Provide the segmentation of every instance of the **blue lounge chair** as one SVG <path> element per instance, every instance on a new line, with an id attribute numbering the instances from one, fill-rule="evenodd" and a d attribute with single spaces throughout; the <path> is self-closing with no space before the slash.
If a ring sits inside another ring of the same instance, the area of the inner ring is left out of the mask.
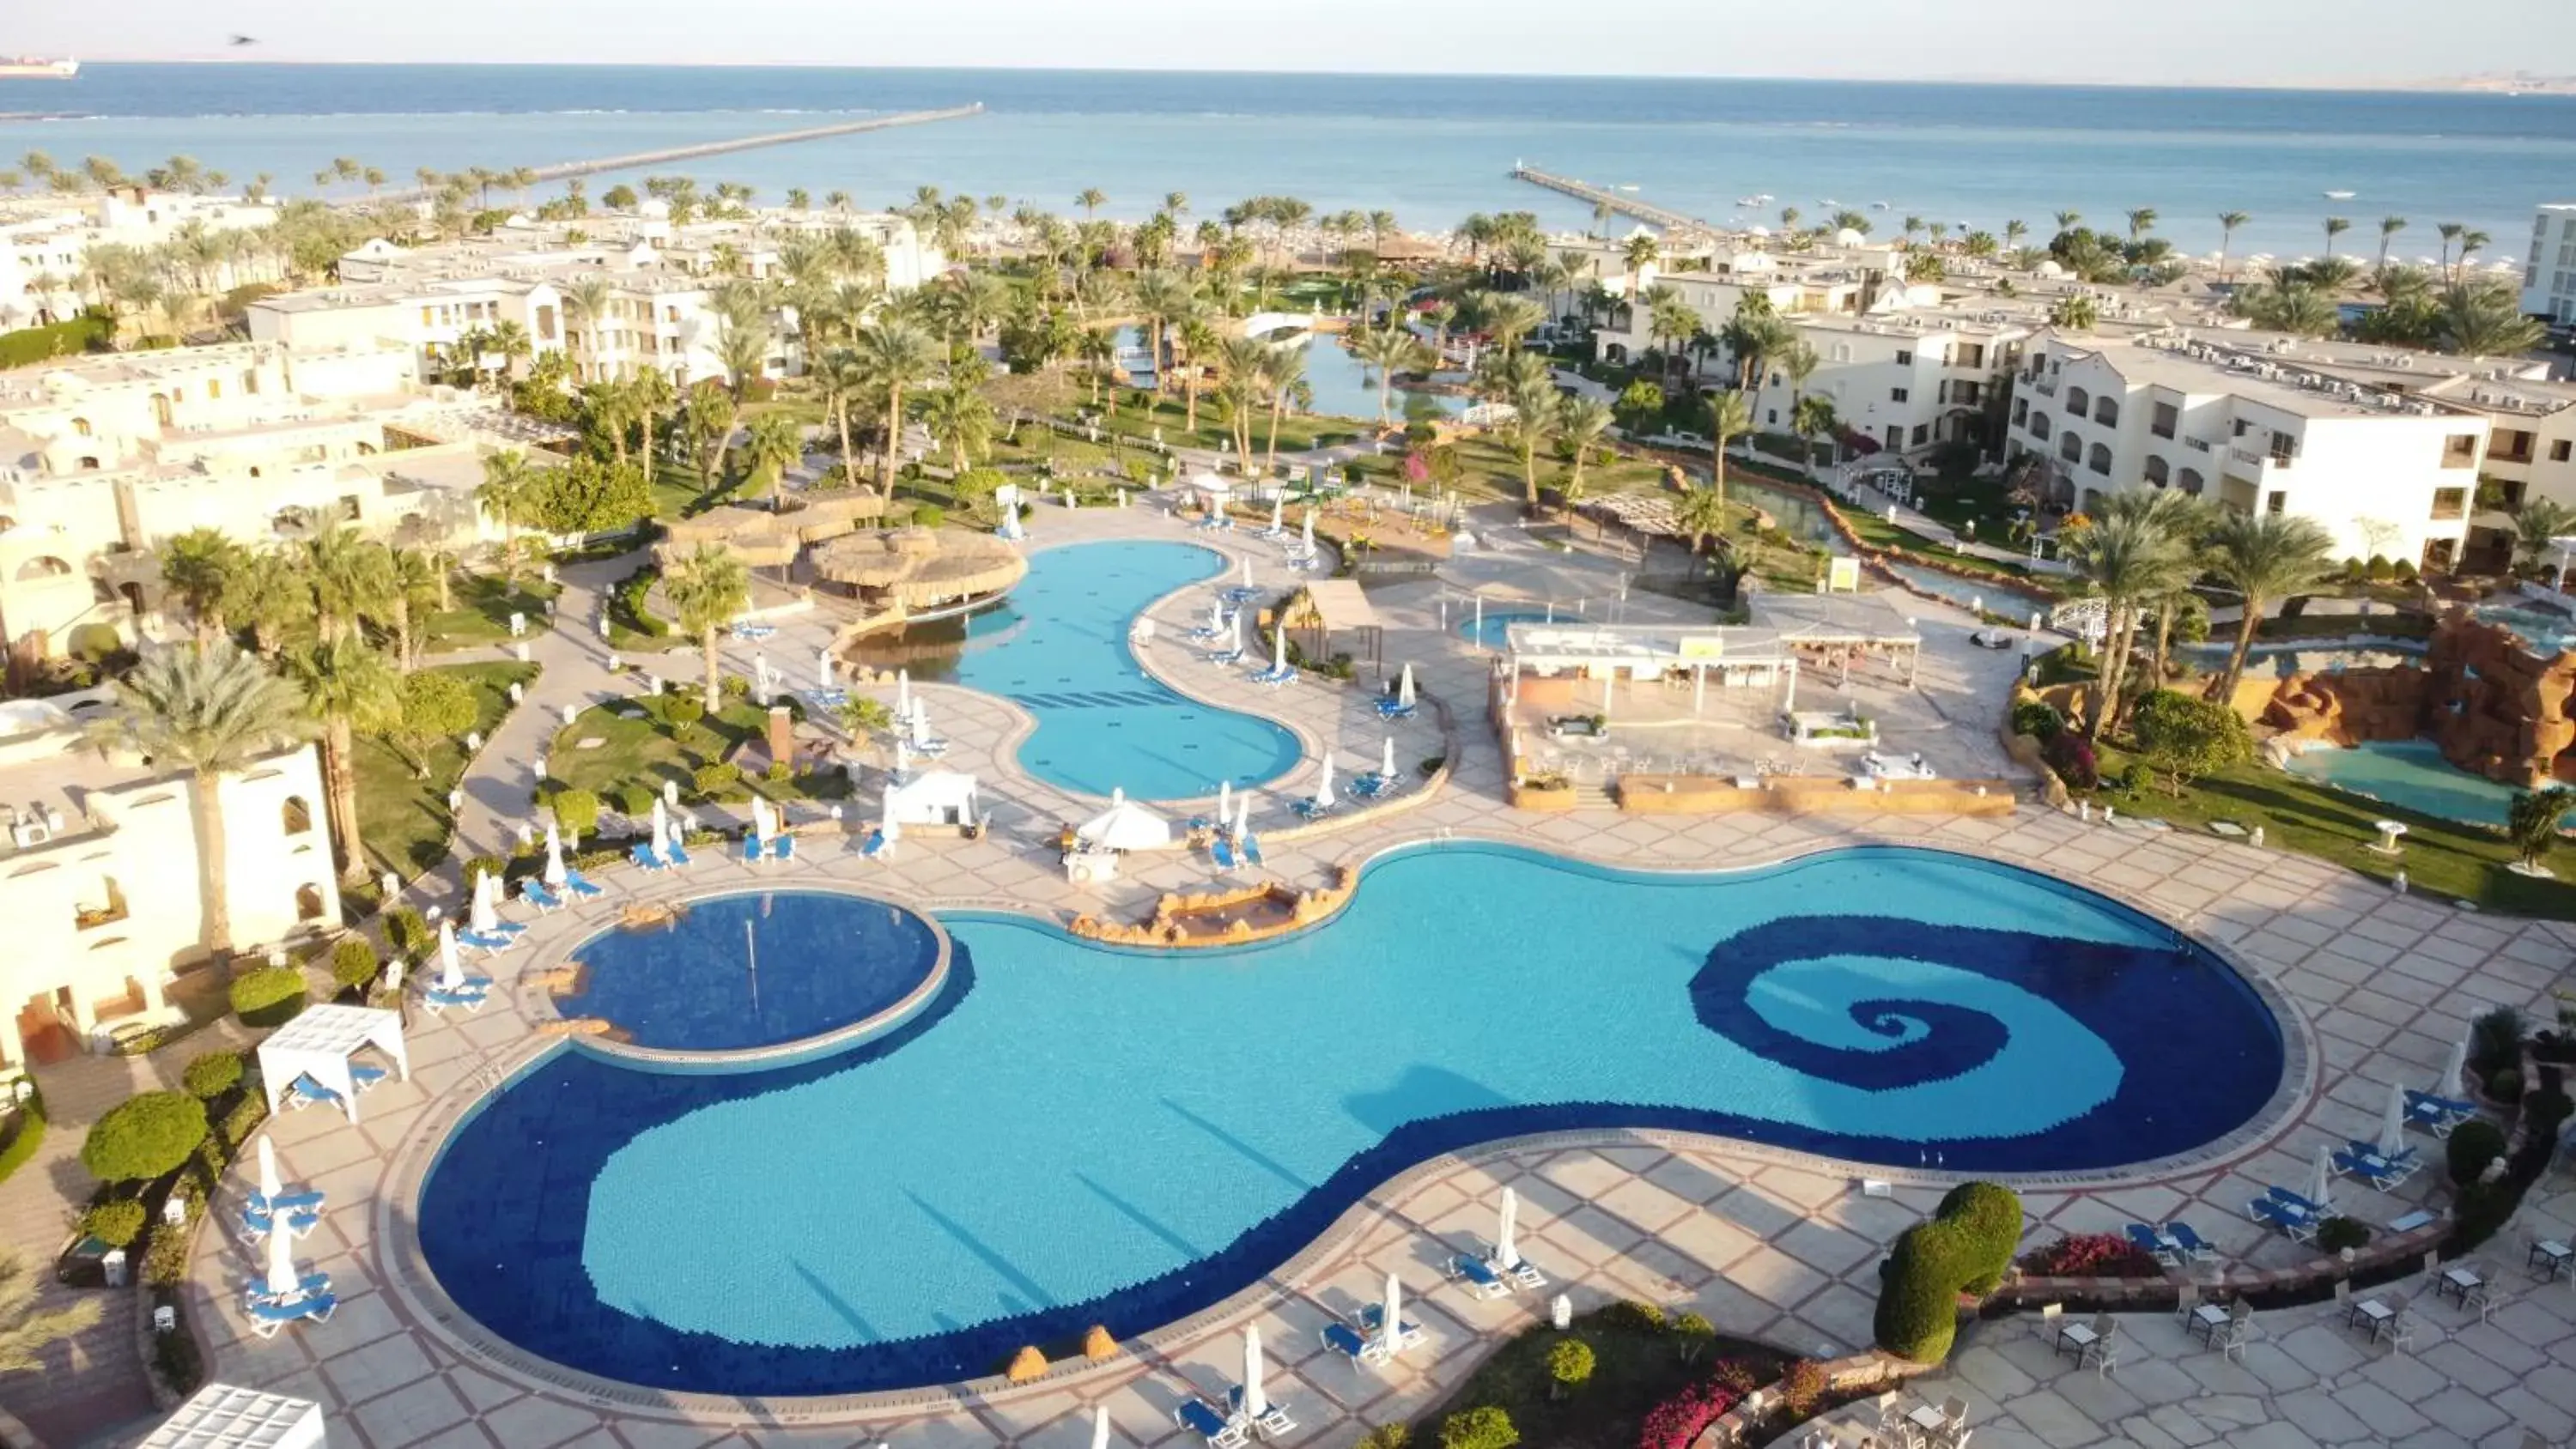
<path id="1" fill-rule="evenodd" d="M 565 873 L 564 888 L 573 896 L 591 898 L 605 894 L 604 888 L 590 881 L 577 870 L 567 869 Z"/>
<path id="2" fill-rule="evenodd" d="M 792 861 L 795 856 L 795 838 L 791 835 L 782 833 L 769 841 L 767 845 L 767 858 L 773 861 L 782 862 Z"/>
<path id="3" fill-rule="evenodd" d="M 886 838 L 883 829 L 879 828 L 871 831 L 861 847 L 861 854 L 864 859 L 879 859 L 887 857 L 891 852 L 891 847 Z"/>
<path id="4" fill-rule="evenodd" d="M 1267 666 L 1249 676 L 1251 682 L 1268 687 L 1277 687 L 1292 681 L 1296 672 L 1293 666 L 1275 668 Z"/>
<path id="5" fill-rule="evenodd" d="M 450 1008 L 478 1011 L 488 1000 L 489 983 L 469 982 L 453 990 L 432 985 L 423 990 L 423 1006 L 434 1015 Z"/>
<path id="6" fill-rule="evenodd" d="M 2248 1207 L 2250 1218 L 2282 1231 L 2296 1241 L 2304 1242 L 2313 1240 L 2317 1230 L 2317 1221 L 2314 1215 L 2298 1204 L 2271 1197 L 2255 1199 Z"/>
<path id="7" fill-rule="evenodd" d="M 2202 1261 L 2216 1256 L 2216 1250 L 2204 1240 L 2186 1222 L 2174 1221 L 2164 1225 L 2164 1231 L 2178 1246 L 2187 1261 Z"/>
<path id="8" fill-rule="evenodd" d="M 342 1106 L 343 1101 L 339 1093 L 313 1081 L 308 1077 L 299 1077 L 291 1084 L 284 1097 L 283 1104 L 289 1111 L 315 1105 Z"/>
<path id="9" fill-rule="evenodd" d="M 1460 1254 L 1453 1257 L 1449 1266 L 1450 1276 L 1463 1279 L 1477 1296 L 1485 1298 L 1507 1297 L 1511 1291 L 1510 1285 L 1481 1257 L 1469 1254 Z"/>
<path id="10" fill-rule="evenodd" d="M 1377 700 L 1376 709 L 1380 719 L 1393 721 L 1412 718 L 1418 711 L 1418 706 L 1402 704 L 1390 696 Z"/>
<path id="11" fill-rule="evenodd" d="M 1237 859 L 1229 837 L 1224 834 L 1218 834 L 1213 839 L 1211 846 L 1211 854 L 1216 864 L 1220 869 L 1230 871 L 1237 867 Z"/>
<path id="12" fill-rule="evenodd" d="M 674 839 L 668 848 L 667 861 L 674 866 L 685 867 L 691 864 L 691 859 L 684 846 Z"/>
<path id="13" fill-rule="evenodd" d="M 283 1212 L 317 1211 L 325 1205 L 328 1195 L 322 1190 L 309 1190 L 280 1194 L 274 1198 L 269 1198 L 252 1188 L 245 1198 L 249 1206 L 264 1212 Z"/>
<path id="14" fill-rule="evenodd" d="M 2176 1248 L 2165 1243 L 2154 1228 L 2146 1224 L 2130 1223 L 2125 1226 L 2124 1232 L 2132 1245 L 2162 1265 L 2175 1266 L 2180 1262 L 2180 1255 Z"/>
<path id="15" fill-rule="evenodd" d="M 2419 1163 L 2420 1155 L 2415 1145 L 2409 1144 L 2394 1153 L 2385 1153 L 2380 1151 L 2376 1143 L 2359 1139 L 2349 1139 L 2347 1144 L 2352 1153 L 2372 1156 L 2393 1165 L 2410 1165 Z"/>
<path id="16" fill-rule="evenodd" d="M 1319 803 L 1313 796 L 1293 802 L 1291 809 L 1302 819 L 1311 820 L 1330 814 L 1335 807 L 1331 804 Z"/>
<path id="17" fill-rule="evenodd" d="M 254 1302 L 248 1306 L 252 1330 L 261 1339 L 271 1338 L 286 1325 L 304 1321 L 327 1322 L 337 1306 L 336 1296 L 324 1293 L 283 1303 Z"/>
<path id="18" fill-rule="evenodd" d="M 514 937 L 528 929 L 527 925 L 523 923 L 496 919 L 490 931 L 485 934 L 503 937 Z"/>
<path id="19" fill-rule="evenodd" d="M 2285 1202 L 2313 1216 L 2323 1216 L 2330 1212 L 2330 1206 L 2307 1198 L 2303 1195 L 2288 1189 L 2276 1186 L 2266 1188 L 2266 1196 L 2275 1201 Z"/>
<path id="20" fill-rule="evenodd" d="M 480 950 L 488 955 L 500 953 L 509 949 L 517 943 L 510 934 L 487 934 L 468 930 L 458 933 L 456 939 L 460 945 Z"/>
<path id="21" fill-rule="evenodd" d="M 669 868 L 670 862 L 663 858 L 651 845 L 639 843 L 630 849 L 630 860 L 636 865 L 648 871 L 658 871 Z"/>
<path id="22" fill-rule="evenodd" d="M 1384 1345 L 1374 1337 L 1364 1337 L 1348 1324 L 1336 1321 L 1326 1325 L 1320 1333 L 1324 1347 L 1343 1354 L 1353 1364 L 1371 1364 L 1383 1362 L 1387 1355 Z"/>
<path id="23" fill-rule="evenodd" d="M 1209 663 L 1220 666 L 1237 664 L 1244 658 L 1243 647 L 1238 643 L 1229 648 L 1211 653 L 1207 656 Z"/>
<path id="24" fill-rule="evenodd" d="M 1399 1352 L 1420 1345 L 1424 1340 L 1424 1332 L 1418 1324 L 1408 1320 L 1400 1322 L 1395 1339 L 1395 1351 Z M 1361 1314 L 1361 1326 L 1375 1338 L 1383 1341 L 1384 1304 L 1380 1303 L 1366 1305 Z"/>
<path id="25" fill-rule="evenodd" d="M 254 1193 L 252 1201 L 245 1204 L 240 1215 L 241 1236 L 250 1241 L 262 1241 L 280 1225 L 276 1212 L 258 1202 Z M 320 1210 L 317 1205 L 285 1210 L 284 1226 L 291 1238 L 300 1239 L 306 1237 L 319 1225 Z"/>
<path id="26" fill-rule="evenodd" d="M 329 1295 L 331 1279 L 326 1272 L 315 1271 L 302 1276 L 295 1289 L 284 1295 L 271 1294 L 266 1290 L 264 1281 L 256 1281 L 245 1291 L 245 1311 L 256 1311 L 260 1306 L 280 1307 L 309 1299 Z"/>
<path id="27" fill-rule="evenodd" d="M 529 877 L 521 883 L 521 895 L 524 900 L 542 912 L 558 909 L 565 903 L 537 877 Z"/>
<path id="28" fill-rule="evenodd" d="M 1175 1422 L 1181 1427 L 1200 1436 L 1211 1449 L 1236 1449 L 1248 1441 L 1245 1427 L 1228 1419 L 1203 1400 L 1192 1398 L 1183 1401 L 1175 1410 Z"/>
<path id="29" fill-rule="evenodd" d="M 767 857 L 764 844 L 760 837 L 746 833 L 741 840 L 741 858 L 747 862 L 758 863 Z"/>
<path id="30" fill-rule="evenodd" d="M 1252 866 L 1259 867 L 1265 864 L 1257 836 L 1246 833 L 1236 844 L 1244 859 Z"/>
<path id="31" fill-rule="evenodd" d="M 1231 1415 L 1231 1422 L 1239 1426 L 1247 1425 L 1256 1430 L 1265 1438 L 1275 1438 L 1295 1431 L 1297 1424 L 1283 1405 L 1273 1402 L 1257 1420 L 1247 1417 L 1244 1406 L 1244 1392 L 1241 1385 L 1231 1387 L 1228 1394 L 1228 1408 Z"/>
<path id="32" fill-rule="evenodd" d="M 2406 1094 L 2406 1121 L 2427 1131 L 2438 1139 L 2446 1139 L 2456 1127 L 2476 1114 L 2475 1104 L 2410 1090 Z"/>
<path id="33" fill-rule="evenodd" d="M 2412 1174 L 2412 1169 L 2380 1157 L 2375 1152 L 2348 1148 L 2336 1150 L 2332 1155 L 2332 1163 L 2338 1173 L 2357 1178 L 2376 1190 L 2387 1191 L 2404 1182 Z"/>

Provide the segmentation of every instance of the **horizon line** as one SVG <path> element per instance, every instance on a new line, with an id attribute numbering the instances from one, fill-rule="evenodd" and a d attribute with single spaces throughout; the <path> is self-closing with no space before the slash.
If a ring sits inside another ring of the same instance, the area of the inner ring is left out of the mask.
<path id="1" fill-rule="evenodd" d="M 1892 75 L 1790 75 L 1600 71 L 1335 69 L 1187 66 L 1067 66 L 1040 64 L 834 63 L 787 60 L 705 60 L 671 61 L 525 59 L 481 60 L 397 60 L 334 58 L 279 58 L 214 54 L 193 56 L 107 56 L 81 60 L 81 66 L 170 65 L 209 66 L 253 65 L 355 68 L 777 70 L 887 72 L 1002 72 L 1107 75 L 1193 75 L 1545 81 L 1623 81 L 1802 84 L 1861 84 L 1942 87 L 2003 86 L 2039 89 L 2104 90 L 2190 90 L 2494 95 L 2501 99 L 2567 99 L 2576 96 L 2576 88 L 2507 95 L 2471 82 L 2506 84 L 2516 79 L 2511 73 L 2480 72 L 2448 77 L 2245 81 L 2211 80 L 2038 79 L 2005 75 L 1896 76 Z M 2534 76 L 2529 85 L 2576 87 L 2576 76 Z"/>

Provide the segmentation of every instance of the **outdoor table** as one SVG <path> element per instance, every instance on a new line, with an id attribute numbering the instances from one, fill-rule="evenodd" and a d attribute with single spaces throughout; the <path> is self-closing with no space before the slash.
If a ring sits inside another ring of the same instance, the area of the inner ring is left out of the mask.
<path id="1" fill-rule="evenodd" d="M 1927 1432 L 1939 1432 L 1947 1429 L 1948 1421 L 1938 1408 L 1928 1404 L 1921 1404 L 1910 1409 L 1906 1415 L 1907 1421 Z"/>
<path id="2" fill-rule="evenodd" d="M 2445 1271 L 2434 1284 L 2437 1300 L 2446 1296 L 2459 1298 L 2464 1307 L 2469 1292 L 2481 1285 L 2481 1278 L 2469 1268 L 2455 1266 Z"/>
<path id="3" fill-rule="evenodd" d="M 2056 1351 L 2063 1352 L 2069 1344 L 2073 1344 L 2080 1358 L 2082 1350 L 2097 1342 L 2097 1336 L 2088 1325 L 2062 1321 L 2054 1344 Z"/>
<path id="4" fill-rule="evenodd" d="M 2186 1331 L 2197 1336 L 2212 1337 L 2229 1322 L 2230 1310 L 2220 1305 L 2204 1303 L 2195 1307 Z"/>
<path id="5" fill-rule="evenodd" d="M 2396 1312 L 2377 1299 L 2364 1299 L 2353 1303 L 2348 1319 L 2348 1326 L 2365 1321 L 2370 1329 L 2374 1344 L 2383 1328 L 2394 1320 Z"/>
<path id="6" fill-rule="evenodd" d="M 2544 1281 L 2553 1281 L 2559 1274 L 2568 1270 L 2572 1256 L 2576 1256 L 2568 1243 L 2552 1240 L 2534 1242 L 2527 1259 L 2527 1266 L 2539 1268 Z"/>

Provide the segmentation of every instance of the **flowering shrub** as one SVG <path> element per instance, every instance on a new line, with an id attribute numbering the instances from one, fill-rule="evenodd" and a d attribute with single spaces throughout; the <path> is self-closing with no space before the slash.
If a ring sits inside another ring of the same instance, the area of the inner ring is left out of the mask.
<path id="1" fill-rule="evenodd" d="M 2065 1236 L 2024 1256 L 2021 1265 L 2027 1273 L 2040 1276 L 2071 1277 L 2152 1277 L 2163 1271 L 2151 1256 L 2121 1236 L 2109 1234 L 2078 1234 Z"/>
<path id="2" fill-rule="evenodd" d="M 1639 1449 L 1689 1449 L 1695 1438 L 1742 1399 L 1745 1390 L 1736 1386 L 1738 1378 L 1749 1378 L 1740 1365 L 1722 1362 L 1708 1379 L 1691 1385 L 1652 1409 L 1643 1421 Z"/>
<path id="3" fill-rule="evenodd" d="M 2070 789 L 2089 791 L 2099 786 L 2098 760 L 2090 743 L 2072 729 L 2066 729 L 2046 741 L 2043 747 L 2043 759 L 2061 778 Z"/>

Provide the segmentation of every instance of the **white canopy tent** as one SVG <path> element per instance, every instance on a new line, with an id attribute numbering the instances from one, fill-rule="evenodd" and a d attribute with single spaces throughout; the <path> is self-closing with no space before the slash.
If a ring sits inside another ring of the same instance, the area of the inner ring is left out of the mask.
<path id="1" fill-rule="evenodd" d="M 396 1011 L 328 1003 L 310 1008 L 260 1043 L 258 1052 L 264 1092 L 272 1114 L 293 1082 L 305 1077 L 338 1094 L 350 1122 L 359 1118 L 350 1058 L 359 1050 L 371 1045 L 387 1053 L 404 1079 L 409 1077 L 408 1058 L 400 1015 Z"/>
<path id="2" fill-rule="evenodd" d="M 981 820 L 977 778 L 972 774 L 943 770 L 928 770 L 888 786 L 885 798 L 885 817 L 890 823 L 970 826 Z"/>
<path id="3" fill-rule="evenodd" d="M 139 1443 L 138 1449 L 318 1449 L 326 1443 L 324 1417 L 319 1403 L 220 1383 L 208 1383 Z"/>
<path id="4" fill-rule="evenodd" d="M 1114 791 L 1111 808 L 1079 827 L 1078 839 L 1097 849 L 1116 850 L 1154 849 L 1168 846 L 1171 841 L 1171 826 L 1164 818 L 1124 798 L 1122 790 Z"/>

